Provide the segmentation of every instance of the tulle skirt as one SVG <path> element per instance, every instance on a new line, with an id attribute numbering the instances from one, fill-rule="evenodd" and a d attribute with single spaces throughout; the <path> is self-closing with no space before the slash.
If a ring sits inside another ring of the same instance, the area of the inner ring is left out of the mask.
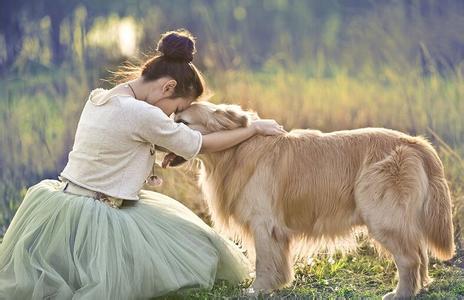
<path id="1" fill-rule="evenodd" d="M 236 245 L 220 236 L 191 211 L 176 200 L 155 192 L 142 190 L 139 195 L 141 200 L 117 209 L 88 197 L 69 194 L 62 191 L 62 182 L 54 180 L 45 180 L 29 189 L 9 227 L 0 246 L 0 299 L 144 299 L 159 296 L 185 287 L 199 287 L 210 288 L 216 279 L 223 279 L 233 282 L 239 282 L 249 278 L 250 265 L 247 259 Z"/>

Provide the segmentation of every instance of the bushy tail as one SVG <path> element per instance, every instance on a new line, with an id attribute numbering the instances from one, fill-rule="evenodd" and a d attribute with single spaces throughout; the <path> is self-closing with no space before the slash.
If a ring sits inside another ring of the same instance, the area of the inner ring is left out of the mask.
<path id="1" fill-rule="evenodd" d="M 434 148 L 426 140 L 421 140 L 418 144 L 424 164 L 425 169 L 429 179 L 429 186 L 427 200 L 426 198 L 423 212 L 425 228 L 425 233 L 428 243 L 433 255 L 439 259 L 443 260 L 447 260 L 453 257 L 455 253 L 455 247 L 453 235 L 454 231 L 452 219 L 452 208 L 450 191 L 444 175 L 443 166 Z"/>
<path id="2" fill-rule="evenodd" d="M 453 235 L 454 231 L 453 227 L 451 205 L 451 199 L 449 189 L 445 180 L 437 178 L 435 183 L 429 185 L 429 196 L 424 209 L 426 236 L 433 254 L 438 258 L 444 260 L 452 258 L 455 252 L 455 247 Z"/>

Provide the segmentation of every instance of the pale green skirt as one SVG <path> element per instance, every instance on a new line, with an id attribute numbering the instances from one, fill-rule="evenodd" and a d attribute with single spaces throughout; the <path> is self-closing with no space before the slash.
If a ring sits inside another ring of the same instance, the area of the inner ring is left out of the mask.
<path id="1" fill-rule="evenodd" d="M 113 208 L 92 198 L 63 193 L 61 181 L 45 180 L 29 189 L 9 227 L 0 246 L 0 299 L 144 299 L 162 295 L 185 287 L 198 287 L 211 288 L 216 279 L 223 279 L 236 283 L 249 278 L 250 268 L 249 261 L 235 244 L 221 237 L 191 211 L 176 200 L 155 192 L 141 190 L 139 201 L 119 209 Z"/>

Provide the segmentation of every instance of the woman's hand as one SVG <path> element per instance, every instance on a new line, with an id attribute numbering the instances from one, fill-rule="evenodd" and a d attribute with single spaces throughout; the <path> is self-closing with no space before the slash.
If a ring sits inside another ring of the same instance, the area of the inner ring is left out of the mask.
<path id="1" fill-rule="evenodd" d="M 287 132 L 284 130 L 282 125 L 278 124 L 275 120 L 271 119 L 260 119 L 258 120 L 254 120 L 250 125 L 255 131 L 256 134 L 265 135 L 277 135 L 282 134 Z"/>
<path id="2" fill-rule="evenodd" d="M 209 134 L 203 135 L 202 147 L 199 153 L 204 153 L 221 151 L 234 146 L 257 134 L 264 135 L 277 135 L 286 133 L 282 126 L 278 124 L 275 120 L 267 119 L 259 119 L 251 122 L 250 126 L 234 129 L 214 132 Z"/>

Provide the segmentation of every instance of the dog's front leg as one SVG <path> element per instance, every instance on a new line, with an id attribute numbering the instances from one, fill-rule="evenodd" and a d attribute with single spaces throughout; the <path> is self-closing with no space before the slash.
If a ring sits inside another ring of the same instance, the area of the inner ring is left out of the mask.
<path id="1" fill-rule="evenodd" d="M 291 266 L 291 254 L 289 248 L 289 236 L 279 227 L 263 220 L 255 223 L 252 227 L 253 235 L 255 244 L 256 258 L 256 279 L 252 287 L 256 293 L 262 291 L 268 292 L 281 287 L 290 282 L 293 277 Z"/>

